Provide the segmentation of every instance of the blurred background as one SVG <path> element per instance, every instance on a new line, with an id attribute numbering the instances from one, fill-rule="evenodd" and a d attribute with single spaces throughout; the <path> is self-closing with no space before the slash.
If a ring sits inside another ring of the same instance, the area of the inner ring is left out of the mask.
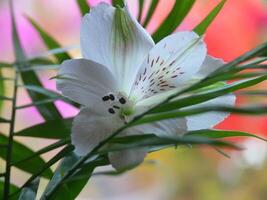
<path id="1" fill-rule="evenodd" d="M 210 148 L 187 148 L 169 149 L 152 154 L 146 158 L 146 162 L 136 169 L 117 177 L 96 176 L 89 182 L 80 195 L 78 199 L 111 200 L 115 199 L 140 200 L 222 200 L 226 199 L 235 200 L 267 199 L 267 146 L 264 142 L 254 139 L 237 138 L 233 140 L 243 145 L 247 150 L 240 152 L 228 152 L 231 158 L 227 158 Z M 261 0 L 228 0 L 221 12 L 206 33 L 205 37 L 208 47 L 209 54 L 229 61 L 267 40 L 267 1 Z M 27 56 L 31 57 L 43 54 L 46 50 L 38 35 L 27 21 L 25 15 L 30 16 L 36 21 L 62 45 L 72 47 L 71 54 L 77 58 L 81 56 L 78 46 L 81 17 L 75 0 L 14 0 L 18 27 L 23 46 L 27 52 Z M 267 137 L 267 117 L 237 116 L 233 115 L 215 128 L 245 131 Z M 0 0 L 0 61 L 14 62 L 11 38 L 11 29 L 9 9 L 7 0 Z M 215 0 L 197 0 L 189 15 L 177 30 L 190 30 L 204 18 L 207 14 L 219 1 Z M 28 108 L 18 112 L 16 131 L 43 121 L 42 117 L 38 114 L 35 108 Z M 148 27 L 148 31 L 152 32 L 164 19 L 172 7 L 174 0 L 165 1 L 161 0 Z M 52 141 L 33 138 L 17 138 L 23 143 L 36 150 L 52 142 Z M 53 70 L 39 74 L 46 87 L 55 90 L 55 82 L 48 79 L 56 74 Z M 21 186 L 29 175 L 14 168 L 12 182 Z M 56 102 L 66 117 L 75 115 L 78 111 L 61 102 Z M 262 99 L 257 99 L 250 97 L 243 97 L 238 99 L 237 104 L 250 103 L 257 101 L 263 101 L 267 102 L 266 97 Z M 19 104 L 30 103 L 30 99 L 22 89 L 19 93 Z M 129 5 L 132 12 L 136 16 L 137 0 L 130 0 Z M 5 104 L 1 112 L 3 116 L 9 116 L 9 105 Z M 12 86 L 5 84 L 5 90 L 8 95 Z M 256 86 L 259 89 L 266 89 L 267 83 Z M 100 2 L 96 0 L 88 0 L 92 6 Z M 146 0 L 144 12 L 146 12 L 150 1 Z M 6 133 L 7 127 L 1 126 L 1 131 Z M 0 171 L 5 166 L 0 159 Z M 44 187 L 47 181 L 42 179 L 41 183 Z M 44 159 L 52 156 L 44 154 Z M 9 75 L 7 70 L 1 73 Z"/>

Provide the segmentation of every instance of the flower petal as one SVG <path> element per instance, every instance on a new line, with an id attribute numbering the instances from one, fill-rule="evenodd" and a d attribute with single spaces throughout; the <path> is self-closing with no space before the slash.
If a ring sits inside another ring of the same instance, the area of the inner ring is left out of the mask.
<path id="1" fill-rule="evenodd" d="M 227 117 L 229 116 L 229 113 L 217 112 L 207 112 L 209 113 L 200 114 L 187 117 L 187 122 L 188 130 L 196 130 L 213 128 L 216 125 L 221 122 Z M 218 105 L 223 106 L 232 106 L 236 103 L 235 102 L 236 97 L 233 95 L 226 95 L 228 96 L 224 96 L 216 98 L 200 104 L 194 106 L 188 107 L 187 108 L 187 109 L 195 107 L 210 106 L 214 106 Z"/>
<path id="2" fill-rule="evenodd" d="M 73 123 L 72 130 L 71 139 L 72 143 L 75 147 L 75 153 L 79 155 L 84 155 L 90 151 L 95 147 L 103 140 L 107 137 L 114 131 L 123 125 L 121 121 L 110 115 L 102 115 L 88 108 L 83 108 L 80 112 L 75 118 Z"/>
<path id="3" fill-rule="evenodd" d="M 102 97 L 108 93 L 108 92 L 115 91 L 117 87 L 116 82 L 113 76 L 108 69 L 100 64 L 94 62 L 89 60 L 83 59 L 68 60 L 63 62 L 58 73 L 57 85 L 57 89 L 62 92 L 63 95 L 73 100 L 74 101 L 86 106 L 93 108 L 98 109 L 104 108 L 104 103 L 103 105 Z"/>
<path id="4" fill-rule="evenodd" d="M 109 160 L 112 166 L 118 171 L 120 171 L 128 169 L 135 167 L 143 162 L 147 152 L 146 148 L 134 148 L 136 149 L 132 149 L 120 151 L 112 152 L 108 154 Z"/>
<path id="5" fill-rule="evenodd" d="M 142 27 L 130 14 L 127 8 L 122 9 L 120 8 L 115 8 L 105 3 L 101 3 L 91 9 L 90 13 L 83 18 L 81 28 L 81 43 L 82 53 L 84 57 L 109 67 L 118 81 L 121 88 L 118 88 L 128 94 L 132 84 L 138 71 L 138 68 L 151 48 L 154 46 L 154 42 L 147 32 Z"/>
<path id="6" fill-rule="evenodd" d="M 141 132 L 148 134 L 154 134 L 160 137 L 167 137 L 183 135 L 187 130 L 187 122 L 185 118 L 179 118 L 177 119 L 172 119 L 160 121 L 154 123 L 142 125 L 134 127 L 136 129 L 140 131 Z"/>
<path id="7" fill-rule="evenodd" d="M 204 62 L 201 67 L 196 76 L 198 77 L 196 78 L 203 78 L 207 76 L 216 70 L 220 67 L 226 63 L 221 59 L 216 58 L 208 55 L 205 59 Z"/>
<path id="8" fill-rule="evenodd" d="M 143 63 L 136 78 L 134 86 L 133 86 L 131 95 L 134 99 L 140 100 L 148 98 L 156 94 L 162 93 L 173 89 L 178 87 L 182 85 L 187 81 L 191 79 L 199 70 L 206 56 L 206 48 L 205 44 L 199 36 L 195 33 L 186 31 L 187 32 L 178 32 L 167 37 L 160 41 L 149 53 L 149 54 Z"/>

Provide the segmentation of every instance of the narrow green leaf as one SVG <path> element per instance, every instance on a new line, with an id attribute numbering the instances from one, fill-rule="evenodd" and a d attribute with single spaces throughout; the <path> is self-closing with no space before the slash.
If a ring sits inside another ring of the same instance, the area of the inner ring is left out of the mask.
<path id="1" fill-rule="evenodd" d="M 0 117 L 0 123 L 10 123 L 10 120 L 6 119 Z"/>
<path id="2" fill-rule="evenodd" d="M 71 153 L 66 157 L 64 158 L 62 162 L 56 170 L 52 179 L 47 186 L 43 195 L 40 200 L 49 199 L 63 200 L 70 199 L 75 199 L 88 181 L 88 180 L 91 176 L 93 171 L 96 167 L 105 165 L 109 164 L 106 159 L 100 158 L 89 162 L 84 165 L 82 169 L 81 169 L 69 179 L 64 183 L 61 186 L 53 196 L 48 198 L 46 194 L 50 192 L 54 187 L 56 185 L 60 182 L 63 175 L 64 174 L 79 160 L 79 157 L 73 153 Z"/>
<path id="3" fill-rule="evenodd" d="M 21 45 L 17 31 L 15 19 L 12 10 L 12 36 L 15 53 L 16 58 L 17 68 L 22 69 L 20 68 L 25 68 L 29 67 L 29 65 L 24 63 L 27 63 L 27 59 L 25 55 L 25 53 Z M 37 106 L 37 108 L 40 113 L 46 120 L 48 119 L 52 119 L 61 118 L 61 115 L 53 103 Z M 35 73 L 36 72 L 29 71 L 28 72 L 24 72 L 20 74 L 22 78 L 24 84 L 34 85 L 39 86 L 41 87 L 42 85 L 38 77 Z M 34 92 L 28 91 L 28 92 L 30 96 L 33 101 L 38 101 L 43 99 L 45 97 L 41 94 L 38 94 Z"/>
<path id="4" fill-rule="evenodd" d="M 37 57 L 32 59 L 31 59 L 27 62 L 31 65 L 52 65 L 56 63 L 51 60 L 46 58 Z"/>
<path id="5" fill-rule="evenodd" d="M 36 179 L 30 183 L 27 187 L 23 188 L 21 192 L 18 200 L 35 200 L 36 198 L 37 191 L 39 186 L 40 179 L 38 178 Z"/>
<path id="6" fill-rule="evenodd" d="M 138 15 L 137 19 L 140 24 L 142 16 L 144 4 L 144 0 L 139 0 L 138 3 L 138 13 L 137 17 Z"/>
<path id="7" fill-rule="evenodd" d="M 72 124 L 72 122 L 73 118 L 67 118 L 65 119 L 60 119 L 47 121 L 41 124 L 38 124 L 34 126 L 24 129 L 15 133 L 15 136 L 25 136 L 43 138 L 57 139 L 61 139 L 68 138 L 70 135 L 70 131 Z"/>
<path id="8" fill-rule="evenodd" d="M 199 136 L 212 138 L 217 139 L 225 138 L 230 137 L 253 137 L 267 142 L 267 140 L 263 138 L 256 135 L 244 132 L 238 131 L 219 130 L 214 130 L 206 129 L 205 130 L 201 130 L 193 131 L 188 132 L 186 135 Z"/>
<path id="9" fill-rule="evenodd" d="M 173 32 L 180 24 L 189 12 L 195 2 L 195 0 L 179 0 L 175 1 L 175 4 L 171 11 L 167 17 L 157 30 L 155 32 L 153 35 L 153 38 L 155 42 L 157 42 Z"/>
<path id="10" fill-rule="evenodd" d="M 88 13 L 89 13 L 90 9 L 90 7 L 86 0 L 76 0 L 77 4 L 78 4 L 81 15 L 83 16 Z"/>
<path id="11" fill-rule="evenodd" d="M 43 41 L 47 47 L 49 49 L 60 48 L 61 46 L 58 42 L 43 29 L 31 18 L 28 15 L 27 18 L 32 25 L 33 25 L 36 30 L 40 35 Z M 55 57 L 56 58 L 58 63 L 60 63 L 64 61 L 64 60 L 71 59 L 71 56 L 66 52 L 64 53 L 56 54 Z"/>
<path id="12" fill-rule="evenodd" d="M 154 12 L 159 2 L 159 0 L 151 0 L 150 6 L 146 17 L 143 24 L 144 27 L 147 27 L 148 23 L 149 23 Z"/>
<path id="13" fill-rule="evenodd" d="M 193 95 L 176 100 L 175 100 L 171 102 L 160 105 L 156 108 L 151 111 L 151 113 L 155 113 L 162 112 L 171 111 L 185 107 L 205 102 L 206 101 L 228 94 L 240 89 L 247 88 L 251 86 L 255 85 L 267 79 L 267 75 L 262 77 L 258 77 L 253 79 L 244 80 L 232 83 L 224 86 L 217 89 L 215 89 L 205 92 L 203 92 L 199 94 Z"/>
<path id="14" fill-rule="evenodd" d="M 209 26 L 219 13 L 220 11 L 223 7 L 226 1 L 227 0 L 222 0 L 210 13 L 206 16 L 204 20 L 199 23 L 193 30 L 195 32 L 199 35 L 203 35 L 206 31 Z"/>
<path id="15" fill-rule="evenodd" d="M 31 159 L 26 162 L 15 164 L 16 162 L 21 160 L 33 154 L 35 152 L 26 146 L 16 141 L 13 141 L 13 148 L 12 159 L 12 163 L 14 163 L 14 166 L 22 170 L 32 174 L 36 173 L 37 170 L 45 164 L 45 162 L 41 157 L 37 156 Z M 8 143 L 8 139 L 5 135 L 1 134 L 0 135 L 0 140 L 1 144 L 6 144 Z M 53 173 L 52 172 L 49 168 L 42 176 L 47 178 L 51 177 Z M 6 153 L 4 149 L 0 149 L 0 157 L 4 159 L 5 159 L 6 155 Z"/>
<path id="16" fill-rule="evenodd" d="M 4 185 L 4 184 L 0 179 L 0 197 L 3 197 Z M 16 191 L 17 189 L 18 191 L 18 187 L 13 184 L 10 184 L 10 192 L 12 193 Z M 16 195 L 11 198 L 9 199 L 12 200 L 17 200 L 18 199 L 18 195 Z"/>
<path id="17" fill-rule="evenodd" d="M 203 113 L 215 111 L 218 112 L 227 112 L 240 114 L 249 115 L 266 115 L 267 113 L 267 106 L 265 105 L 256 105 L 252 106 L 237 107 L 227 106 L 201 106 L 193 108 L 187 108 L 182 110 L 171 112 L 163 112 L 163 113 L 146 116 L 141 119 L 140 119 L 132 124 L 130 125 L 136 125 L 158 121 L 167 119 L 183 117 L 190 116 Z"/>
<path id="18" fill-rule="evenodd" d="M 0 68 L 12 68 L 13 65 L 11 63 L 1 62 L 0 63 Z"/>
<path id="19" fill-rule="evenodd" d="M 38 177 L 42 174 L 53 165 L 56 163 L 71 152 L 72 150 L 73 152 L 74 148 L 73 146 L 67 146 L 64 148 L 52 158 L 41 167 L 37 169 L 37 172 L 30 177 L 23 185 L 22 187 L 21 187 L 10 195 L 12 197 L 19 193 L 22 189 L 26 187 L 30 184 Z"/>
<path id="20" fill-rule="evenodd" d="M 265 90 L 245 90 L 247 91 L 242 91 L 234 93 L 237 95 L 242 95 L 257 96 L 267 96 L 267 91 Z"/>
<path id="21" fill-rule="evenodd" d="M 122 9 L 124 6 L 124 0 L 112 0 L 112 5 L 115 6 L 120 6 Z"/>

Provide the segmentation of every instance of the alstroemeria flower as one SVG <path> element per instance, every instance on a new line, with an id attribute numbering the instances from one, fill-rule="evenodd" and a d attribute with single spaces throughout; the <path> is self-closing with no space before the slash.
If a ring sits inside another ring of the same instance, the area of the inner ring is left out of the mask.
<path id="1" fill-rule="evenodd" d="M 204 77 L 223 64 L 222 61 L 206 55 L 206 47 L 202 39 L 196 33 L 187 31 L 173 34 L 165 38 L 155 45 L 151 37 L 131 15 L 127 8 L 116 8 L 104 3 L 102 3 L 95 7 L 83 18 L 81 28 L 81 48 L 84 59 L 74 59 L 66 61 L 61 65 L 57 87 L 65 96 L 84 106 L 73 122 L 72 133 L 72 143 L 75 147 L 75 152 L 79 155 L 83 155 L 90 151 L 101 141 L 114 131 L 125 124 L 135 116 L 145 111 L 165 98 L 171 93 L 191 84 L 193 80 L 199 79 Z M 160 135 L 180 135 L 189 130 L 211 128 L 225 118 L 228 114 L 211 112 L 207 114 L 203 114 L 185 118 L 173 119 L 135 127 L 128 129 L 119 136 L 149 133 Z M 142 162 L 147 152 L 145 148 L 109 153 L 109 160 L 114 168 L 121 169 L 134 166 Z M 211 104 L 233 104 L 235 99 L 232 95 L 205 102 Z"/>

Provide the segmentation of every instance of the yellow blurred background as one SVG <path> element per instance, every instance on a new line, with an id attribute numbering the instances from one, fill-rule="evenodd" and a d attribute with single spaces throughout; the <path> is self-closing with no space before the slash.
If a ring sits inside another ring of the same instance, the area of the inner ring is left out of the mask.
<path id="1" fill-rule="evenodd" d="M 267 143 L 253 139 L 242 139 L 238 138 L 234 140 L 245 146 L 247 150 L 240 152 L 228 152 L 231 158 L 224 157 L 213 149 L 209 148 L 193 149 L 185 147 L 176 149 L 169 149 L 151 154 L 141 166 L 136 169 L 118 177 L 96 176 L 89 182 L 80 195 L 78 199 L 111 200 L 227 200 L 262 200 L 267 199 Z M 228 0 L 225 6 L 208 30 L 205 36 L 209 53 L 214 56 L 223 58 L 227 62 L 263 42 L 267 40 L 267 1 L 261 0 Z M 70 51 L 74 57 L 80 57 L 79 44 L 79 31 L 81 17 L 75 0 L 14 0 L 19 31 L 23 46 L 29 57 L 40 55 L 46 50 L 38 35 L 27 21 L 25 15 L 32 17 L 48 32 L 64 46 L 77 47 Z M 216 127 L 222 129 L 230 129 L 246 131 L 267 137 L 267 117 L 238 116 L 234 115 Z M 10 62 L 14 60 L 11 41 L 11 34 L 10 17 L 7 0 L 0 0 L 0 60 Z M 177 30 L 190 30 L 220 1 L 216 0 L 196 0 L 196 3 L 188 16 Z M 21 129 L 44 121 L 34 107 L 18 112 L 16 131 Z M 148 28 L 148 32 L 153 32 L 166 16 L 172 7 L 174 0 L 160 0 L 159 4 Z M 52 142 L 51 140 L 45 140 L 29 138 L 18 138 L 25 144 L 34 149 L 38 149 Z M 51 70 L 39 74 L 46 87 L 55 90 L 55 82 L 48 79 L 57 72 Z M 23 184 L 29 174 L 13 169 L 14 175 L 12 182 L 19 185 Z M 66 117 L 75 115 L 78 111 L 60 102 L 56 102 Z M 21 90 L 19 94 L 19 103 L 24 104 L 30 101 L 25 91 Z M 131 11 L 136 15 L 137 0 L 128 1 Z M 252 98 L 239 98 L 238 103 L 254 102 L 259 100 Z M 7 103 L 2 111 L 2 115 L 9 115 L 9 106 Z M 6 92 L 10 93 L 11 85 L 5 84 Z M 89 0 L 91 5 L 95 5 L 101 1 Z M 266 83 L 256 86 L 262 89 L 266 89 Z M 145 13 L 150 1 L 145 0 Z M 0 170 L 3 170 L 4 163 L 0 160 Z M 47 180 L 41 180 L 42 187 L 46 184 Z M 7 131 L 7 127 L 0 126 L 1 130 Z M 45 154 L 43 158 L 48 158 L 52 154 Z M 9 75 L 6 70 L 2 72 Z M 266 98 L 261 100 L 267 102 Z"/>

